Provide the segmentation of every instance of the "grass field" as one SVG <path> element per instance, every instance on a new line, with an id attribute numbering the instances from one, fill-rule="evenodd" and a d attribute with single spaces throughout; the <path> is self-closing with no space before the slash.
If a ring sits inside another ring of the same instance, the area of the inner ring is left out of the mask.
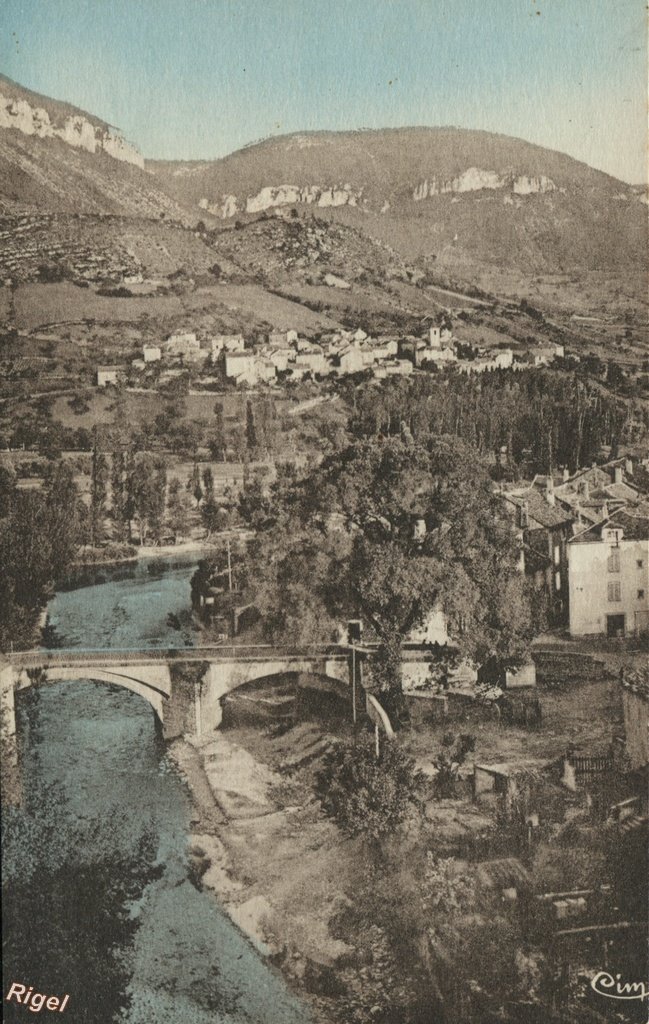
<path id="1" fill-rule="evenodd" d="M 332 330 L 339 326 L 337 322 L 325 314 L 319 314 L 299 304 L 265 291 L 261 286 L 253 284 L 226 284 L 207 289 L 201 289 L 194 294 L 196 299 L 209 295 L 216 302 L 242 317 L 253 317 L 270 325 L 276 330 L 285 330 L 294 329 L 306 334 L 311 334 L 319 331 Z"/>
<path id="2" fill-rule="evenodd" d="M 76 415 L 68 405 L 68 395 L 57 398 L 53 407 L 52 418 L 67 427 L 92 429 L 96 424 L 107 424 L 114 421 L 116 413 L 112 409 L 116 396 L 114 391 L 100 392 L 96 390 L 85 394 L 90 410 Z M 247 394 L 243 392 L 225 394 L 207 393 L 199 395 L 187 395 L 181 400 L 186 409 L 183 421 L 188 422 L 202 420 L 213 421 L 216 401 L 222 404 L 226 423 L 245 422 Z M 123 419 L 134 426 L 154 420 L 164 407 L 164 398 L 159 394 L 126 392 L 124 396 L 125 408 Z M 295 399 L 278 396 L 273 397 L 278 416 L 282 416 Z"/>
<path id="3" fill-rule="evenodd" d="M 5 324 L 9 321 L 11 313 L 11 290 L 6 287 L 0 287 L 0 325 Z"/>
<path id="4" fill-rule="evenodd" d="M 80 288 L 68 282 L 52 284 L 28 284 L 15 289 L 15 316 L 18 329 L 32 330 L 47 324 L 58 324 L 88 320 L 123 322 L 137 321 L 141 317 L 170 318 L 182 314 L 183 308 L 180 298 L 176 296 L 137 298 L 111 298 L 98 295 L 91 289 Z"/>

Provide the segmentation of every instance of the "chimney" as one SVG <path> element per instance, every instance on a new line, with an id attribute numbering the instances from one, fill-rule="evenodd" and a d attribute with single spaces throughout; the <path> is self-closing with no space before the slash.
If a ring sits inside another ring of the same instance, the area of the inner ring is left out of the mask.
<path id="1" fill-rule="evenodd" d="M 548 475 L 546 479 L 546 492 L 545 490 L 546 499 L 549 505 L 554 506 L 555 504 L 554 486 L 552 476 Z"/>
<path id="2" fill-rule="evenodd" d="M 570 474 L 569 470 L 567 466 L 566 465 L 563 469 L 563 481 L 566 482 L 569 480 Z"/>
<path id="3" fill-rule="evenodd" d="M 628 476 L 633 476 L 633 464 L 632 460 L 627 458 L 625 461 L 625 471 Z"/>
<path id="4" fill-rule="evenodd" d="M 586 479 L 584 479 L 579 482 L 579 494 L 583 496 L 585 499 L 589 499 L 589 481 Z"/>
<path id="5" fill-rule="evenodd" d="M 616 466 L 614 470 L 614 480 L 615 484 L 622 484 L 624 481 L 624 477 L 623 470 L 621 466 Z"/>

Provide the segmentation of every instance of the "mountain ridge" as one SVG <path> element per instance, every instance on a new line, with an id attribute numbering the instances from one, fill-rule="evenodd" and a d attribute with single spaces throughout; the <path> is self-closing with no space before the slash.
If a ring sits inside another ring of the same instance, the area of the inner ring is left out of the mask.
<path id="1" fill-rule="evenodd" d="M 203 220 L 211 229 L 265 215 L 305 212 L 348 225 L 389 246 L 409 261 L 416 260 L 463 280 L 480 283 L 500 277 L 597 272 L 622 280 L 647 266 L 646 193 L 559 151 L 501 134 L 453 126 L 294 132 L 259 140 L 214 161 L 153 161 L 131 156 L 127 143 L 105 122 L 66 103 L 47 99 L 0 75 L 0 212 L 10 216 L 31 211 L 144 217 L 173 220 L 190 227 Z"/>

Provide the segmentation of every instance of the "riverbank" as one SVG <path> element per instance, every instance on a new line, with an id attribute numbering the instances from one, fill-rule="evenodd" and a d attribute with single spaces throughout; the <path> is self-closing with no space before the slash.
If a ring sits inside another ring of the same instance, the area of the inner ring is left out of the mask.
<path id="1" fill-rule="evenodd" d="M 113 546 L 125 548 L 123 553 L 118 552 L 112 553 L 110 544 L 106 548 L 80 549 L 78 558 L 73 564 L 72 569 L 91 569 L 95 567 L 118 567 L 125 564 L 134 563 L 141 559 L 158 558 L 196 554 L 208 555 L 218 549 L 212 540 L 200 539 L 169 545 L 145 545 L 139 546 L 133 545 Z M 102 558 L 102 551 L 107 552 Z"/>
<path id="2" fill-rule="evenodd" d="M 189 858 L 197 885 L 208 891 L 257 950 L 279 968 L 292 989 L 311 1005 L 314 1021 L 325 1024 L 344 1019 L 338 1000 L 343 991 L 337 977 L 339 969 L 354 962 L 355 948 L 333 935 L 330 925 L 345 903 L 343 893 L 359 882 L 362 871 L 355 844 L 343 839 L 337 828 L 323 817 L 307 783 L 289 781 L 278 768 L 283 759 L 298 764 L 317 743 L 323 752 L 330 740 L 311 722 L 292 728 L 290 740 L 272 739 L 258 728 L 224 730 L 202 740 L 175 740 L 168 751 L 188 785 L 193 800 Z"/>

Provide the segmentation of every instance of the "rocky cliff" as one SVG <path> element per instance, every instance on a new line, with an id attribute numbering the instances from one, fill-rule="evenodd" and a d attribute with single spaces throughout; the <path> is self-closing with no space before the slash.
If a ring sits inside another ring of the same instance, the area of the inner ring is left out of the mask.
<path id="1" fill-rule="evenodd" d="M 137 149 L 123 138 L 117 130 L 102 122 L 64 104 L 57 104 L 21 88 L 6 78 L 0 76 L 0 129 L 14 130 L 28 136 L 33 136 L 43 139 L 58 139 L 70 146 L 94 153 L 101 151 L 115 159 L 144 168 L 144 159 Z"/>
<path id="2" fill-rule="evenodd" d="M 98 118 L 68 104 L 39 95 L 0 75 L 0 214 L 49 213 L 110 214 L 174 219 L 194 223 L 200 213 L 191 214 L 169 195 L 160 181 L 145 170 L 143 156 L 117 130 Z"/>

